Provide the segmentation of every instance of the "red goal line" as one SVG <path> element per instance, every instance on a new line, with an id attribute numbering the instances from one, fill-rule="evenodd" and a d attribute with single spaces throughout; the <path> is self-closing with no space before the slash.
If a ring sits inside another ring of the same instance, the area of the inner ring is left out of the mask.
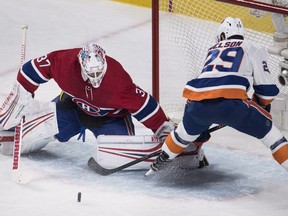
<path id="1" fill-rule="evenodd" d="M 257 9 L 274 13 L 276 13 L 288 15 L 288 8 L 286 7 L 276 5 L 272 4 L 270 4 L 258 1 L 248 0 L 214 0 L 216 1 L 223 2 L 231 4 L 233 4 L 246 7 Z"/>

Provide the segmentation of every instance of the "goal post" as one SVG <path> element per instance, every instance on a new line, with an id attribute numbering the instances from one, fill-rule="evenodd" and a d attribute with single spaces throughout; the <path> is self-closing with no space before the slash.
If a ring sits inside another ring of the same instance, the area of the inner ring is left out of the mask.
<path id="1" fill-rule="evenodd" d="M 159 101 L 159 75 L 159 46 L 160 48 L 159 41 L 159 2 L 158 0 L 154 1 L 152 0 L 152 94 L 154 98 L 158 101 Z"/>

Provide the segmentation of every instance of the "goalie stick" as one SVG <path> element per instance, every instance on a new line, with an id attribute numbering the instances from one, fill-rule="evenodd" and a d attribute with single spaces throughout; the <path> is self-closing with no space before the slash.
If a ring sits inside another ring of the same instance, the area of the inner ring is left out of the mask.
<path id="1" fill-rule="evenodd" d="M 14 140 L 13 153 L 13 157 L 12 176 L 12 180 L 17 183 L 22 184 L 26 184 L 31 181 L 31 177 L 25 174 L 25 176 L 22 172 L 19 168 L 20 168 L 21 149 L 22 141 L 23 128 L 23 124 L 25 120 L 25 116 L 23 116 L 20 121 L 20 122 L 15 128 Z M 26 37 L 28 26 L 23 24 L 22 29 L 22 35 L 21 54 L 21 62 L 20 66 L 22 67 L 24 63 L 25 59 L 26 49 Z"/>
<path id="2" fill-rule="evenodd" d="M 31 179 L 31 177 L 27 175 L 24 175 L 20 169 L 20 165 L 21 151 L 22 135 L 22 131 L 24 119 L 24 117 L 22 117 L 20 122 L 15 128 L 14 146 L 13 151 L 13 159 L 12 176 L 12 180 L 17 183 L 22 184 L 27 184 Z"/>
<path id="3" fill-rule="evenodd" d="M 142 157 L 125 164 L 115 168 L 109 169 L 107 169 L 98 164 L 96 160 L 92 157 L 89 159 L 87 163 L 90 169 L 98 174 L 103 175 L 101 176 L 106 176 L 122 170 L 129 167 L 146 160 L 151 158 L 160 154 L 161 150 L 158 150 L 158 151 L 148 154 Z M 209 129 L 208 132 L 210 133 L 220 129 L 226 126 L 227 125 L 218 125 Z"/>

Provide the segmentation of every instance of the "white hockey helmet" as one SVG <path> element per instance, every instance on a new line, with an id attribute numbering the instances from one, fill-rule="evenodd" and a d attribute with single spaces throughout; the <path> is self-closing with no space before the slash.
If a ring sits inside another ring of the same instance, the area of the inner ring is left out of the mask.
<path id="1" fill-rule="evenodd" d="M 95 88 L 99 87 L 103 79 L 107 69 L 107 64 L 105 56 L 106 56 L 105 50 L 103 48 L 96 44 L 92 43 L 85 46 L 81 49 L 78 55 L 79 62 L 81 66 L 81 74 L 84 81 L 88 80 L 91 85 Z"/>
<path id="2" fill-rule="evenodd" d="M 223 40 L 229 39 L 231 37 L 236 35 L 244 37 L 244 30 L 242 22 L 239 18 L 236 18 L 228 17 L 224 19 L 219 26 L 216 33 L 216 41 L 217 43 Z"/>

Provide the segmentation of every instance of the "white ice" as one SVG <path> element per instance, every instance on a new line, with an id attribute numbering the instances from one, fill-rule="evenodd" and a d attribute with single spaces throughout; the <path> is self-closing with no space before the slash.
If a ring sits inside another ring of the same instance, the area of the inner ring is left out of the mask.
<path id="1" fill-rule="evenodd" d="M 107 176 L 100 176 L 87 169 L 87 161 L 95 152 L 95 140 L 90 134 L 85 144 L 75 138 L 66 143 L 53 142 L 40 152 L 21 158 L 23 173 L 31 175 L 32 179 L 28 185 L 20 185 L 11 181 L 12 157 L 0 155 L 0 216 L 61 216 L 65 215 L 74 216 L 139 216 L 156 215 L 241 216 L 288 216 L 288 174 L 272 158 L 270 152 L 257 140 L 229 128 L 224 128 L 212 134 L 211 140 L 204 147 L 210 166 L 204 169 L 186 171 L 174 169 L 150 178 L 144 178 L 145 171 L 122 172 Z M 136 83 L 151 93 L 151 14 L 149 9 L 103 0 L 16 0 L 6 1 L 2 0 L 0 4 L 0 72 L 1 78 L 0 93 L 1 99 L 10 91 L 20 64 L 21 25 L 28 24 L 26 59 L 34 58 L 55 50 L 82 46 L 88 42 L 96 41 L 106 49 L 107 54 L 119 60 L 131 75 Z M 40 87 L 36 94 L 36 100 L 49 101 L 60 92 L 56 84 L 52 81 Z M 141 125 L 137 124 L 137 133 L 149 133 Z M 77 192 L 82 192 L 82 202 L 77 202 Z"/>

